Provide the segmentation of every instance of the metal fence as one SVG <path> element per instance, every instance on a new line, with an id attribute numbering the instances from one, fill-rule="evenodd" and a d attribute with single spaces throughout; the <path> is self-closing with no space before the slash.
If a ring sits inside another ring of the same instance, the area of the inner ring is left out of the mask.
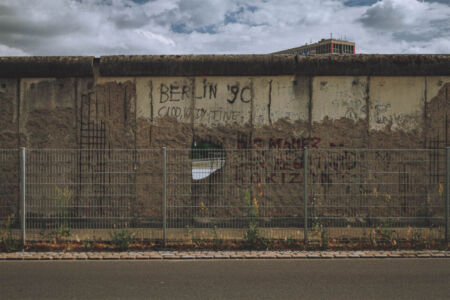
<path id="1" fill-rule="evenodd" d="M 146 239 L 182 240 L 191 239 L 242 239 L 252 229 L 262 237 L 276 239 L 312 240 L 324 238 L 355 239 L 385 231 L 394 232 L 399 239 L 411 239 L 420 235 L 432 240 L 448 240 L 449 188 L 449 165 L 450 149 L 402 150 L 358 149 L 231 149 L 209 150 L 181 149 L 115 150 L 72 150 L 26 149 L 0 150 L 0 222 L 3 227 L 8 226 L 29 239 L 44 239 L 51 234 L 69 232 L 74 239 L 94 238 L 109 239 L 113 231 L 125 229 L 136 232 L 137 236 Z"/>

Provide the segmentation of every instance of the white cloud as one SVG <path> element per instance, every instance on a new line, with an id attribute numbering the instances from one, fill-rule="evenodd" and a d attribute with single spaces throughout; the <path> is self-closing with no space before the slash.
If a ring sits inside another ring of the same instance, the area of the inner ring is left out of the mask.
<path id="1" fill-rule="evenodd" d="M 175 46 L 175 42 L 174 41 L 163 36 L 149 31 L 141 30 L 137 30 L 137 32 L 147 39 L 153 41 L 159 42 L 167 46 Z"/>
<path id="2" fill-rule="evenodd" d="M 382 0 L 370 5 L 355 5 L 359 1 L 353 1 L 351 7 L 345 5 L 347 0 L 151 0 L 141 5 L 129 0 L 0 0 L 0 55 L 84 55 L 137 54 L 240 53 L 268 53 L 328 37 L 332 31 L 334 37 L 345 37 L 357 43 L 357 52 L 374 53 L 450 53 L 449 35 L 450 25 L 450 6 L 437 2 L 424 2 L 416 0 Z"/>
<path id="3" fill-rule="evenodd" d="M 22 49 L 13 48 L 3 45 L 0 44 L 0 54 L 3 56 L 28 56 L 29 54 L 21 50 Z"/>

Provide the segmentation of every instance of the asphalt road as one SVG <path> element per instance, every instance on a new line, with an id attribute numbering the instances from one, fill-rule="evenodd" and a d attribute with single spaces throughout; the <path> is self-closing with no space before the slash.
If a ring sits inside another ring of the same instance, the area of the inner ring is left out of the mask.
<path id="1" fill-rule="evenodd" d="M 0 299 L 298 299 L 302 298 L 325 299 L 450 299 L 450 259 L 345 259 L 343 260 L 230 260 L 176 261 L 38 261 L 0 262 Z"/>

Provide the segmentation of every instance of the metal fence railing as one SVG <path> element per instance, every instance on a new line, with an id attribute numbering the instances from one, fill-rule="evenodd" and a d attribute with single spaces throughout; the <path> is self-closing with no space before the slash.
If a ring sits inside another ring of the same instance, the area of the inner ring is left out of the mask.
<path id="1" fill-rule="evenodd" d="M 252 229 L 257 228 L 260 237 L 276 239 L 313 240 L 327 237 L 339 239 L 355 239 L 381 232 L 395 232 L 397 238 L 406 239 L 421 235 L 433 240 L 448 240 L 449 184 L 449 165 L 450 149 L 397 150 L 361 149 L 229 149 L 211 150 L 177 149 L 114 150 L 110 149 L 86 150 L 25 149 L 0 150 L 0 221 L 2 226 L 7 225 L 31 239 L 45 238 L 49 233 L 63 230 L 70 231 L 72 237 L 80 239 L 86 236 L 108 239 L 112 231 L 124 229 L 137 232 L 138 236 L 147 239 L 182 240 L 189 239 L 242 239 Z"/>
<path id="2" fill-rule="evenodd" d="M 446 168 L 447 153 L 445 149 L 419 150 L 317 150 L 311 151 L 309 178 L 311 192 L 308 205 L 309 213 L 313 228 L 319 229 L 327 228 L 332 235 L 343 236 L 368 235 L 375 229 L 394 232 L 401 237 L 410 238 L 414 235 L 427 235 L 427 239 L 439 239 L 445 236 L 446 229 L 448 200 L 445 193 L 447 183 Z"/>

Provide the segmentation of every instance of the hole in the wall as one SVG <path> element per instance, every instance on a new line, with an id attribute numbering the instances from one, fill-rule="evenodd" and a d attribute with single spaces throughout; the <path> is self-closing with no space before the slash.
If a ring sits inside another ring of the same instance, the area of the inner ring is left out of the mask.
<path id="1" fill-rule="evenodd" d="M 219 145 L 215 143 L 206 141 L 194 141 L 192 145 L 192 149 L 190 155 L 192 162 L 192 176 L 193 180 L 201 180 L 206 178 L 219 170 L 224 166 L 225 162 L 225 152 L 223 148 Z"/>

